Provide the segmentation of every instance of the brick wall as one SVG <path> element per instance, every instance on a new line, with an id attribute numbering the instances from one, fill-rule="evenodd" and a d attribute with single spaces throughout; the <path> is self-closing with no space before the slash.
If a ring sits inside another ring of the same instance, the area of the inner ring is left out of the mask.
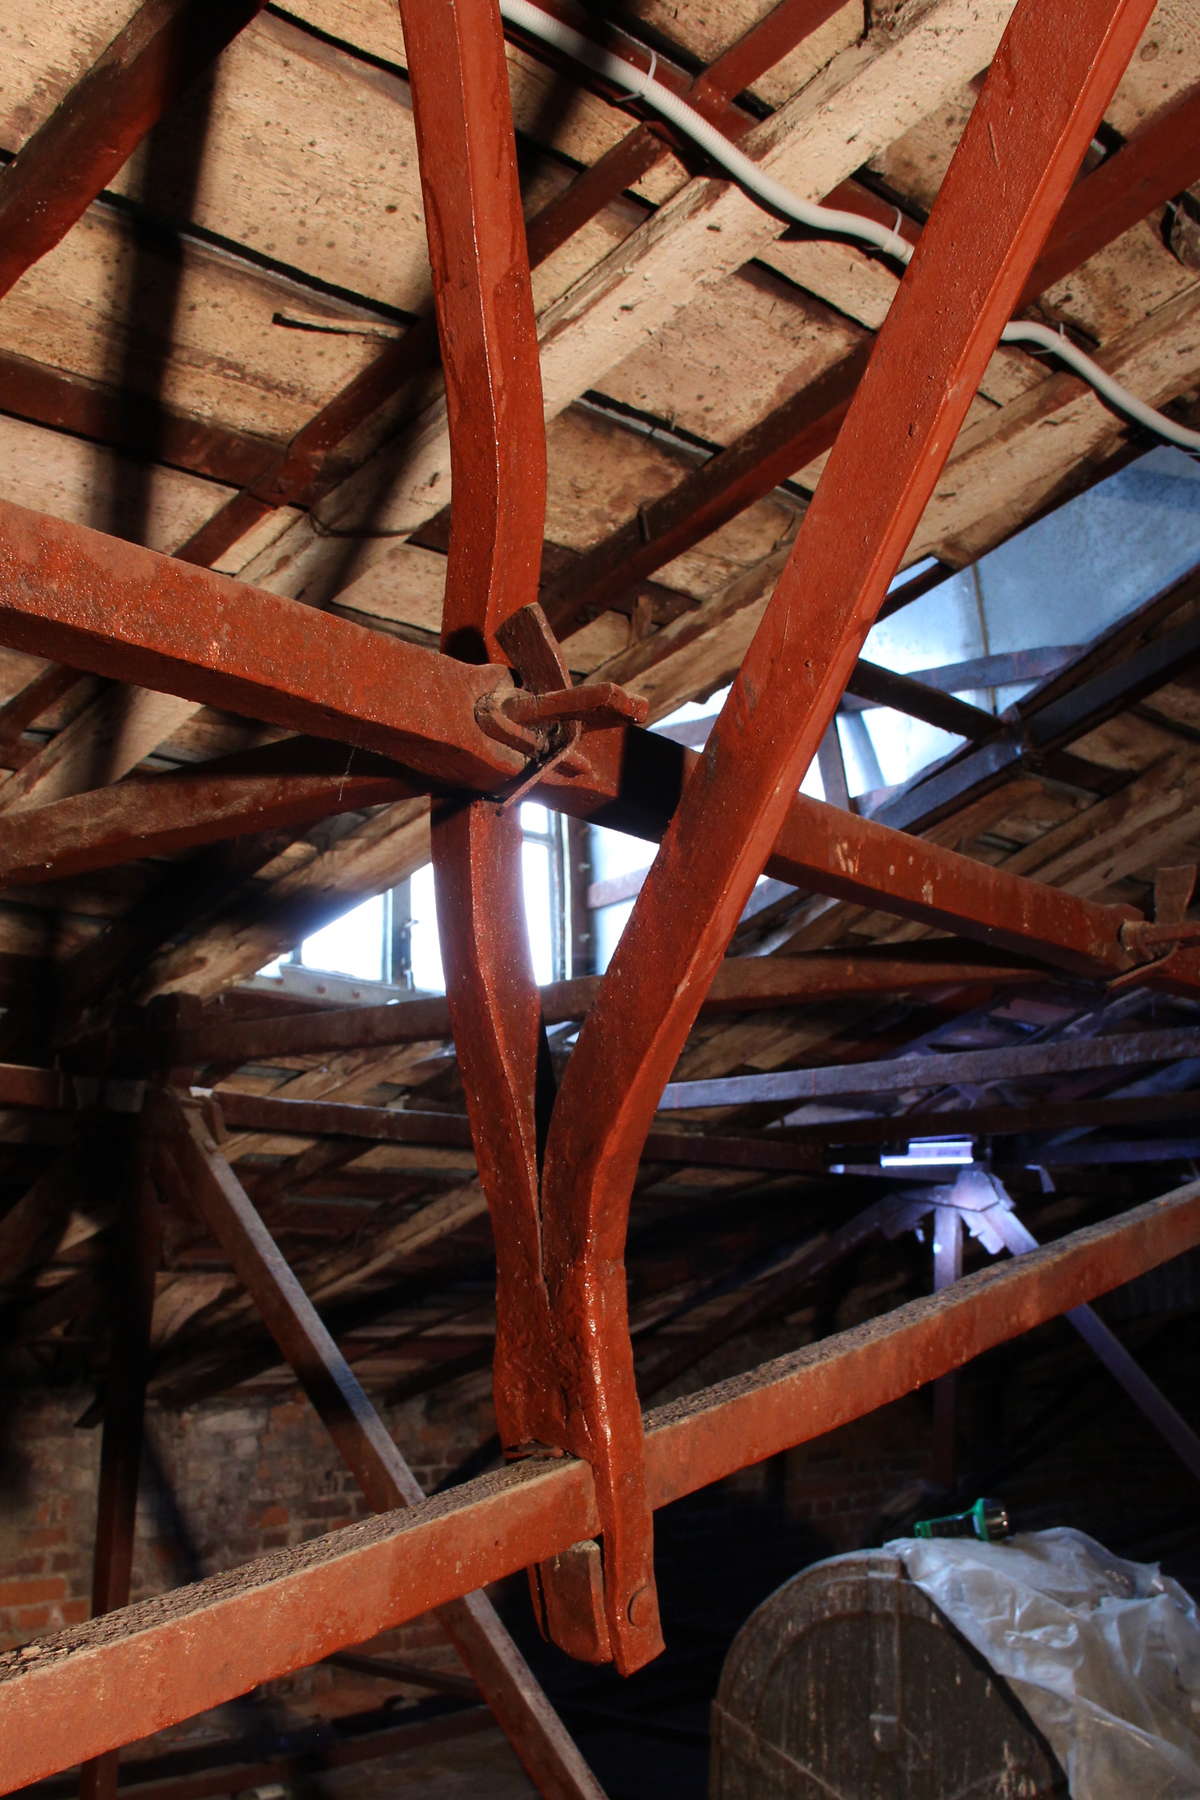
<path id="1" fill-rule="evenodd" d="M 1195 1483 L 1063 1322 L 983 1356 L 964 1375 L 960 1437 L 965 1484 L 981 1482 L 1009 1500 L 1023 1527 L 1074 1524 L 1132 1555 L 1165 1556 L 1173 1572 L 1200 1577 L 1200 1557 L 1189 1549 L 1186 1569 L 1174 1563 L 1175 1537 L 1194 1516 Z M 150 1409 L 135 1550 L 133 1597 L 144 1597 L 349 1523 L 365 1511 L 364 1502 L 310 1408 L 292 1396 L 213 1401 L 178 1414 Z M 787 1568 L 900 1533 L 940 1498 L 929 1491 L 930 1395 L 921 1392 L 734 1478 L 710 1497 L 715 1519 L 727 1507 L 740 1523 L 724 1541 L 723 1564 L 736 1542 L 777 1531 Z M 90 1391 L 0 1391 L 0 1646 L 7 1647 L 88 1616 L 100 1432 L 74 1426 L 92 1398 Z M 494 1431 L 489 1375 L 481 1373 L 385 1414 L 387 1424 L 428 1492 L 447 1481 Z M 1124 1328 L 1131 1348 L 1185 1416 L 1196 1417 L 1192 1396 L 1200 1373 L 1200 1332 L 1177 1318 Z M 685 1385 L 714 1380 L 787 1347 L 782 1332 L 767 1332 L 702 1364 Z M 397 1653 L 443 1660 L 451 1653 L 435 1626 L 417 1621 L 394 1639 Z"/>
<path id="2" fill-rule="evenodd" d="M 308 1403 L 293 1396 L 210 1402 L 178 1413 L 149 1409 L 136 1532 L 132 1598 L 140 1599 L 348 1524 L 369 1510 Z M 89 1616 L 101 1431 L 76 1427 L 92 1397 L 89 1390 L 9 1392 L 0 1431 L 0 1647 L 6 1648 Z M 426 1491 L 440 1485 L 494 1429 L 487 1376 L 456 1384 L 452 1400 L 415 1401 L 384 1417 Z M 405 1651 L 445 1645 L 434 1628 L 417 1625 L 405 1632 Z"/>

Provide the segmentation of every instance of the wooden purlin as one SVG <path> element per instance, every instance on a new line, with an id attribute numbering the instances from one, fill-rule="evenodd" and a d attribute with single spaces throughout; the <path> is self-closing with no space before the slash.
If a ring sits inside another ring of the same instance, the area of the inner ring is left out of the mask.
<path id="1" fill-rule="evenodd" d="M 0 297 L 7 293 L 34 262 L 47 254 L 80 218 L 177 97 L 261 10 L 265 0 L 212 0 L 199 13 L 190 0 L 144 0 L 141 7 L 20 152 L 0 183 Z"/>
<path id="2" fill-rule="evenodd" d="M 582 619 L 620 602 L 637 580 L 649 578 L 783 482 L 793 477 L 833 445 L 870 354 L 869 340 L 714 456 L 669 493 L 640 509 L 637 518 L 585 554 L 563 577 L 546 585 L 541 599 L 556 630 L 564 635 Z M 1017 305 L 1021 310 L 1160 205 L 1200 179 L 1200 92 L 1197 88 L 1169 106 L 1091 174 L 1075 185 L 1057 218 Z M 890 223 L 894 214 L 878 202 L 884 221 Z"/>
<path id="3" fill-rule="evenodd" d="M 286 504 L 312 506 L 345 476 L 330 460 L 331 453 L 365 423 L 414 375 L 437 366 L 440 350 L 433 316 L 419 321 L 330 401 L 281 454 L 266 455 L 246 485 L 190 538 L 178 553 L 185 559 L 209 567 L 259 521 Z M 537 268 L 668 154 L 664 138 L 642 124 L 526 223 L 526 240 L 530 269 Z M 696 80 L 707 113 L 741 136 L 753 121 L 730 103 L 734 96 L 794 48 L 837 7 L 830 0 L 781 0 L 781 5 Z M 749 76 L 732 94 L 727 93 L 726 69 Z M 690 89 L 686 78 L 680 79 L 681 91 Z M 545 53 L 536 39 L 530 48 Z"/>

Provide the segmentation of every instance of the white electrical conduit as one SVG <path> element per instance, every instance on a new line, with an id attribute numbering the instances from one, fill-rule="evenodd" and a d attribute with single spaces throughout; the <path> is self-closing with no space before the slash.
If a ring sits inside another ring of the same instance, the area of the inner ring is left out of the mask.
<path id="1" fill-rule="evenodd" d="M 800 199 L 758 166 L 697 111 L 653 77 L 658 57 L 653 51 L 648 72 L 606 50 L 527 0 L 499 0 L 501 14 L 509 22 L 576 60 L 606 80 L 642 100 L 688 136 L 766 208 L 818 233 L 855 238 L 907 265 L 914 250 L 896 230 L 855 214 Z M 1038 323 L 1013 321 L 1002 330 L 1001 342 L 1028 344 L 1053 354 L 1084 378 L 1098 394 L 1131 419 L 1187 451 L 1200 452 L 1200 433 L 1178 425 L 1124 388 L 1059 332 Z"/>

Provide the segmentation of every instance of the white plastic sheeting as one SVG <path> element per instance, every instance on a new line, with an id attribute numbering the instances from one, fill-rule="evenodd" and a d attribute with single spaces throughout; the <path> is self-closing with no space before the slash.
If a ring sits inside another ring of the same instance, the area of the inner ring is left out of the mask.
<path id="1" fill-rule="evenodd" d="M 1122 1560 L 1079 1531 L 1057 1528 L 994 1544 L 957 1540 L 900 1540 L 888 1546 L 902 1559 L 909 1576 L 1009 1685 L 1045 1736 L 1066 1772 L 1073 1800 L 1194 1800 L 1200 1793 L 1200 1615 L 1185 1589 L 1154 1566 Z"/>

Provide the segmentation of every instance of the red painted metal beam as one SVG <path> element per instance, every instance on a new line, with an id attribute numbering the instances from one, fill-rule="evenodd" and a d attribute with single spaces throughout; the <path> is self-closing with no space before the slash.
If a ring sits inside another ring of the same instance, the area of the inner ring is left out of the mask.
<path id="1" fill-rule="evenodd" d="M 72 1627 L 26 1650 L 0 1654 L 0 1790 L 11 1790 L 222 1702 L 526 1566 L 594 1534 L 599 1524 L 590 1472 L 581 1461 L 529 1461 L 483 1477 L 403 1512 L 387 1514 L 130 1608 L 102 1623 Z M 645 1415 L 647 1494 L 656 1508 L 887 1404 L 990 1349 L 1151 1270 L 1200 1243 L 1200 1183 L 1193 1183 L 1134 1211 L 973 1275 L 944 1291 Z"/>
<path id="2" fill-rule="evenodd" d="M 522 769 L 523 758 L 484 733 L 475 718 L 476 703 L 503 680 L 503 670 L 472 669 L 437 654 L 153 552 L 0 501 L 0 640 L 20 649 L 294 729 L 309 730 L 393 757 L 435 783 L 491 789 Z"/>
<path id="3" fill-rule="evenodd" d="M 428 785 L 493 792 L 523 770 L 524 758 L 484 732 L 475 715 L 479 701 L 507 679 L 502 668 L 474 667 L 111 538 L 0 502 L 0 641 L 41 655 L 387 754 Z M 1100 907 L 796 796 L 785 819 L 767 871 L 782 879 L 960 930 L 1089 973 L 1122 973 L 1138 960 L 1120 944 L 1119 931 L 1131 909 Z M 630 794 L 631 727 L 590 731 L 580 744 L 581 774 L 547 773 L 534 792 L 543 802 L 584 816 Z M 103 862 L 115 861 L 122 809 L 129 825 L 135 813 L 118 785 L 107 798 L 76 810 L 93 817 Z M 655 755 L 672 757 L 675 783 L 710 760 L 683 756 L 652 738 Z M 163 805 L 167 836 L 179 826 L 170 786 L 146 794 Z M 14 839 L 27 879 L 36 860 L 36 837 Z M 654 830 L 666 827 L 665 807 L 647 795 Z M 81 828 L 71 867 L 88 867 Z M 220 806 L 213 801 L 207 815 L 215 839 Z M 154 805 L 147 805 L 146 831 L 154 830 Z"/>
<path id="4" fill-rule="evenodd" d="M 771 68 L 780 62 L 839 10 L 845 0 L 780 0 L 778 4 L 730 47 L 696 80 L 690 95 L 692 102 L 709 112 L 716 100 L 731 101 L 750 88 Z"/>
<path id="5" fill-rule="evenodd" d="M 0 180 L 0 298 L 31 265 L 53 248 L 107 185 L 175 99 L 260 11 L 265 0 L 147 0 L 24 147 Z"/>
<path id="6" fill-rule="evenodd" d="M 799 793 L 790 806 L 765 866 L 768 874 L 782 881 L 933 925 L 958 930 L 982 942 L 1034 956 L 1091 978 L 1117 974 L 1134 967 L 1139 958 L 1121 942 L 1122 924 L 1135 919 L 1135 909 L 1092 902 L 1037 881 L 1015 876 L 942 847 L 840 811 Z"/>
<path id="7" fill-rule="evenodd" d="M 596 1469 L 605 1545 L 603 1578 L 595 1544 L 571 1553 L 585 1578 L 570 1582 L 564 1569 L 543 1567 L 531 1578 L 551 1635 L 569 1651 L 632 1670 L 660 1649 L 647 1509 L 635 1505 L 639 1528 L 631 1545 L 612 1464 L 635 1476 L 640 1462 L 640 1422 L 627 1329 L 614 1334 L 600 1402 L 607 1414 L 597 1430 L 595 1371 L 580 1365 L 578 1346 L 590 1323 L 575 1307 L 553 1308 L 541 1267 L 537 1163 L 554 1084 L 524 918 L 519 817 L 485 801 L 434 806 L 432 840 L 440 937 L 450 1011 L 480 1176 L 491 1215 L 497 1262 L 497 1332 L 493 1394 L 501 1442 L 512 1452 L 536 1440 L 587 1454 Z M 517 661 L 529 694 L 548 700 L 571 691 L 569 675 L 534 606 L 544 527 L 546 464 L 538 347 L 522 222 L 502 32 L 495 0 L 402 0 L 427 228 L 447 391 L 453 482 L 471 505 L 453 508 L 441 644 L 447 653 L 477 661 Z M 547 1431 L 539 1419 L 551 1388 L 561 1415 Z M 604 1614 L 595 1603 L 602 1578 Z"/>

